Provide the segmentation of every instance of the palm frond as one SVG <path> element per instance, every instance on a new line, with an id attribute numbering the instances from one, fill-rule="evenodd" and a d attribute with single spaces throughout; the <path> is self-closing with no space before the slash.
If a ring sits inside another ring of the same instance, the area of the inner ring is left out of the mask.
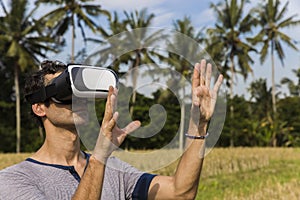
<path id="1" fill-rule="evenodd" d="M 263 63 L 264 63 L 268 53 L 269 46 L 269 42 L 266 40 L 265 39 L 264 44 L 261 50 L 260 55 L 260 62 Z"/>
<path id="2" fill-rule="evenodd" d="M 275 20 L 278 21 L 282 20 L 282 19 L 288 11 L 288 7 L 289 1 L 287 1 L 282 9 L 278 14 L 279 15 L 277 15 Z M 278 5 L 279 7 L 279 2 L 280 1 L 276 2 Z M 278 7 L 275 8 L 278 9 Z"/>
<path id="3" fill-rule="evenodd" d="M 282 48 L 282 46 L 280 42 L 281 41 L 275 40 L 274 42 L 275 50 L 278 56 L 280 61 L 281 61 L 282 66 L 284 66 L 284 60 L 285 56 L 284 52 Z"/>

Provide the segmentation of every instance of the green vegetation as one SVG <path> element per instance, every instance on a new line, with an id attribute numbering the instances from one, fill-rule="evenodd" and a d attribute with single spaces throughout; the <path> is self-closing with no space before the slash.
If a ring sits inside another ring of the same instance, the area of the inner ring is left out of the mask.
<path id="1" fill-rule="evenodd" d="M 229 199 L 272 199 L 276 200 L 283 199 L 296 200 L 300 198 L 300 148 L 215 148 L 206 156 L 201 177 L 197 199 L 218 200 Z M 115 156 L 119 157 L 130 162 L 135 166 L 142 170 L 150 169 L 153 165 L 153 159 L 134 159 L 123 152 L 115 152 Z M 31 155 L 29 154 L 0 154 L 0 170 L 6 167 L 19 162 Z M 167 158 L 178 155 L 178 150 L 162 150 L 159 158 L 155 157 L 155 162 L 164 163 Z M 176 168 L 177 160 L 166 167 L 149 172 L 165 175 L 172 175 Z M 133 153 L 147 153 L 150 151 L 133 151 Z"/>
<path id="2" fill-rule="evenodd" d="M 248 167 L 244 168 L 240 167 L 240 169 L 233 172 L 227 172 L 224 170 L 217 175 L 205 176 L 205 172 L 203 172 L 203 177 L 199 187 L 198 199 L 298 199 L 300 196 L 299 186 L 300 182 L 300 170 L 299 149 L 281 149 L 256 148 L 252 149 L 234 149 L 231 153 L 238 153 L 248 161 Z M 214 161 L 209 159 L 210 154 L 207 158 L 206 163 L 212 162 Z M 222 159 L 227 160 L 230 155 L 229 154 Z M 231 162 L 236 162 L 238 159 L 232 159 Z M 218 152 L 223 150 L 217 149 Z M 240 165 L 245 163 L 241 162 Z"/>
<path id="3" fill-rule="evenodd" d="M 287 11 L 288 0 L 282 7 L 279 0 L 262 1 L 256 5 L 246 0 L 222 0 L 217 4 L 209 4 L 216 15 L 216 23 L 197 31 L 199 27 L 194 27 L 189 17 L 174 20 L 173 29 L 187 36 L 203 46 L 210 56 L 209 61 L 214 61 L 225 78 L 226 84 L 230 91 L 227 97 L 227 115 L 222 133 L 215 148 L 206 156 L 199 187 L 198 199 L 267 199 L 300 199 L 300 124 L 299 120 L 300 110 L 300 67 L 293 71 L 294 77 L 286 77 L 279 81 L 281 86 L 276 85 L 274 77 L 275 67 L 275 59 L 284 62 L 286 47 L 299 51 L 293 38 L 285 33 L 286 27 L 299 25 L 300 21 L 295 19 L 295 15 Z M 50 0 L 36 0 L 34 6 L 29 6 L 29 0 L 10 0 L 8 8 L 0 1 L 0 5 L 4 13 L 0 18 L 0 78 L 1 82 L 0 105 L 0 152 L 35 152 L 43 142 L 44 136 L 30 116 L 30 106 L 25 102 L 22 90 L 26 73 L 38 69 L 39 63 L 51 52 L 61 52 L 69 38 L 66 34 L 70 28 L 72 45 L 70 62 L 82 62 L 86 57 L 95 59 L 99 66 L 113 58 L 110 67 L 121 77 L 125 72 L 147 64 L 153 64 L 148 73 L 153 77 L 162 71 L 167 83 L 174 88 L 184 85 L 184 78 L 190 79 L 193 64 L 188 61 L 197 59 L 199 55 L 193 46 L 187 47 L 182 39 L 168 37 L 157 32 L 151 33 L 140 31 L 140 35 L 129 34 L 119 40 L 106 40 L 117 34 L 137 28 L 151 27 L 156 14 L 148 13 L 145 8 L 140 11 L 119 13 L 110 13 L 91 0 Z M 160 149 L 173 139 L 178 130 L 182 133 L 184 129 L 178 125 L 186 119 L 180 113 L 190 109 L 190 104 L 180 104 L 174 92 L 168 89 L 154 91 L 151 98 L 143 95 L 135 91 L 138 74 L 132 73 L 132 87 L 119 86 L 128 94 L 133 94 L 131 102 L 120 109 L 120 118 L 125 120 L 119 125 L 123 125 L 132 119 L 140 119 L 144 127 L 150 123 L 149 109 L 152 105 L 159 104 L 163 106 L 168 114 L 163 129 L 152 138 L 140 138 L 129 136 L 124 142 L 122 148 L 142 154 L 153 149 Z M 160 156 L 155 158 L 156 164 L 169 165 L 163 168 L 153 166 L 153 159 L 138 159 L 118 151 L 114 154 L 140 169 L 164 175 L 172 175 L 176 169 L 178 156 L 183 145 L 183 138 L 179 137 L 170 149 L 160 150 Z M 272 74 L 272 86 L 267 86 L 267 80 L 261 78 L 249 84 L 247 89 L 250 95 L 249 99 L 235 94 L 234 87 L 237 83 L 236 77 L 240 76 L 246 80 L 256 63 L 264 63 L 270 54 Z M 31 155 L 30 153 L 0 154 L 0 170 L 23 160 Z M 140 48 L 162 40 L 166 40 L 169 50 L 180 49 L 181 53 L 167 52 L 162 54 L 154 49 Z M 104 48 L 91 55 L 86 55 L 86 45 L 87 41 Z M 78 28 L 81 32 L 84 41 L 75 53 L 75 32 Z M 101 121 L 105 101 L 96 99 L 97 118 Z M 121 48 L 133 42 L 133 38 L 137 43 L 138 48 L 131 52 L 123 52 Z M 55 8 L 42 16 L 38 11 L 49 3 Z M 155 68 L 160 64 L 170 67 L 170 71 Z M 185 78 L 167 73 L 172 70 L 178 72 Z M 282 94 L 283 84 L 289 89 L 288 94 Z M 93 35 L 89 36 L 84 26 L 91 30 Z M 115 51 L 125 53 L 115 58 Z M 126 107 L 130 107 L 131 116 L 127 115 Z M 96 138 L 90 137 L 91 145 Z M 254 55 L 259 56 L 258 60 L 254 60 Z M 246 12 L 247 6 L 252 8 Z M 106 22 L 108 27 L 102 27 Z M 236 148 L 221 148 L 233 146 Z M 184 95 L 188 91 L 181 91 Z M 277 146 L 282 148 L 269 148 Z M 167 159 L 172 161 L 165 163 Z"/>
<path id="4" fill-rule="evenodd" d="M 190 79 L 193 64 L 189 60 L 197 62 L 199 57 L 203 57 L 203 53 L 191 46 L 187 47 L 182 39 L 161 34 L 160 31 L 152 32 L 148 29 L 137 31 L 138 35 L 131 33 L 131 29 L 151 27 L 156 15 L 144 9 L 134 12 L 110 13 L 99 4 L 94 4 L 91 0 L 53 1 L 37 0 L 29 7 L 29 0 L 10 0 L 8 7 L 0 0 L 0 5 L 5 14 L 0 17 L 0 77 L 2 81 L 0 99 L 0 152 L 32 152 L 38 149 L 43 141 L 43 134 L 32 120 L 30 114 L 30 108 L 24 99 L 23 89 L 26 73 L 38 68 L 39 62 L 52 52 L 61 52 L 68 39 L 66 34 L 70 28 L 71 34 L 72 49 L 69 61 L 81 62 L 87 57 L 94 58 L 99 65 L 111 61 L 109 67 L 115 70 L 120 77 L 126 72 L 132 70 L 132 87 L 121 86 L 123 90 L 132 95 L 129 105 L 131 114 L 121 111 L 121 118 L 128 121 L 132 118 L 141 120 L 145 126 L 150 123 L 149 110 L 152 105 L 159 104 L 164 107 L 168 115 L 163 129 L 153 137 L 147 139 L 132 137 L 128 137 L 122 147 L 126 149 L 151 149 L 160 148 L 172 140 L 177 132 L 184 133 L 184 127 L 178 125 L 187 119 L 181 114 L 189 110 L 190 104 L 180 104 L 174 92 L 167 89 L 154 91 L 151 98 L 135 91 L 137 76 L 144 76 L 134 70 L 143 65 L 152 64 L 153 68 L 147 70 L 148 75 L 155 77 L 162 75 L 170 87 L 177 89 L 185 84 L 183 80 Z M 230 92 L 227 97 L 227 114 L 225 124 L 217 146 L 221 147 L 236 146 L 265 146 L 300 147 L 300 126 L 298 117 L 300 112 L 300 94 L 299 90 L 300 76 L 299 69 L 293 71 L 296 81 L 290 77 L 286 77 L 279 81 L 289 89 L 289 94 L 282 94 L 282 86 L 276 86 L 274 75 L 275 68 L 274 61 L 279 60 L 283 63 L 285 56 L 285 45 L 293 50 L 298 51 L 295 40 L 285 33 L 286 27 L 298 26 L 300 22 L 293 13 L 287 12 L 288 2 L 281 6 L 279 0 L 273 0 L 263 1 L 257 5 L 245 0 L 226 0 L 216 4 L 210 4 L 211 8 L 216 16 L 216 22 L 210 26 L 203 28 L 199 32 L 198 27 L 194 27 L 189 17 L 174 20 L 173 29 L 192 39 L 202 46 L 210 55 L 209 61 L 214 61 L 223 75 Z M 269 53 L 271 57 L 272 79 L 272 86 L 267 86 L 267 79 L 258 79 L 250 84 L 248 88 L 250 99 L 235 94 L 234 87 L 237 83 L 236 77 L 240 76 L 246 80 L 252 72 L 254 64 L 265 61 Z M 168 50 L 180 49 L 180 56 L 172 51 L 162 53 L 154 48 L 150 49 L 144 48 L 162 40 L 167 41 Z M 104 48 L 91 55 L 86 55 L 86 42 L 91 42 L 95 45 Z M 75 52 L 75 42 L 76 38 L 74 34 L 77 29 L 81 31 L 83 41 L 80 49 Z M 182 149 L 183 145 L 183 138 L 177 136 L 176 141 L 172 147 Z M 42 15 L 37 11 L 51 3 L 53 9 Z M 99 121 L 101 120 L 104 102 L 102 100 L 97 108 Z M 123 47 L 135 43 L 136 49 L 129 52 L 123 52 Z M 117 40 L 107 40 L 123 31 L 129 31 Z M 170 70 L 157 69 L 160 64 L 167 66 Z M 177 76 L 169 71 L 176 71 L 182 76 Z M 185 96 L 188 91 L 179 91 Z M 116 52 L 123 54 L 116 57 Z M 254 55 L 261 59 L 255 60 Z M 251 7 L 248 12 L 245 7 Z M 88 35 L 88 28 L 92 36 Z M 274 54 L 278 53 L 278 59 Z M 106 28 L 102 25 L 107 23 Z"/>
<path id="5" fill-rule="evenodd" d="M 201 176 L 197 199 L 218 200 L 229 199 L 260 199 L 264 200 L 271 199 L 289 199 L 294 200 L 299 199 L 300 195 L 300 148 L 215 148 L 206 156 Z M 144 169 L 148 169 L 151 165 L 151 159 L 148 164 L 146 159 L 143 163 L 139 163 L 138 160 L 131 159 L 117 152 L 117 156 L 124 158 L 139 168 Z M 171 175 L 176 171 L 177 161 L 164 168 L 154 171 L 154 173 L 167 175 Z M 161 152 L 161 157 L 156 159 L 156 162 L 163 162 L 169 155 L 176 155 L 176 151 L 170 150 Z"/>
<path id="6" fill-rule="evenodd" d="M 271 162 L 269 166 L 256 170 L 251 170 L 244 172 L 232 174 L 228 174 L 220 175 L 214 177 L 208 178 L 203 178 L 199 188 L 199 195 L 198 199 L 249 199 L 253 198 L 262 199 L 279 199 L 274 197 L 275 194 L 282 198 L 289 199 L 291 198 L 287 198 L 290 194 L 286 193 L 287 190 L 283 189 L 287 184 L 294 184 L 290 190 L 297 194 L 298 199 L 299 197 L 299 193 L 298 189 L 300 182 L 299 183 L 300 174 L 299 161 L 295 160 L 282 162 L 284 161 L 280 160 Z"/>

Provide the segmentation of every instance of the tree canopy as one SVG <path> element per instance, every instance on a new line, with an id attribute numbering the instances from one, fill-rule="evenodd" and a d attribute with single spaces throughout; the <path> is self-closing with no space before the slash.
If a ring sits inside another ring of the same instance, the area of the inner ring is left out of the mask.
<path id="1" fill-rule="evenodd" d="M 295 77 L 286 77 L 279 81 L 282 85 L 286 85 L 289 91 L 282 96 L 282 87 L 275 85 L 274 74 L 271 88 L 266 79 L 259 77 L 248 85 L 249 98 L 235 94 L 234 87 L 237 83 L 237 75 L 246 79 L 252 72 L 255 63 L 264 62 L 269 52 L 274 63 L 275 51 L 279 60 L 283 62 L 285 57 L 284 44 L 297 52 L 297 47 L 292 37 L 284 32 L 286 27 L 300 25 L 295 15 L 287 13 L 288 2 L 281 7 L 279 0 L 262 1 L 256 5 L 246 0 L 226 0 L 216 4 L 211 3 L 210 6 L 217 18 L 215 23 L 209 27 L 196 28 L 188 16 L 173 21 L 173 30 L 179 33 L 171 36 L 161 30 L 151 31 L 150 28 L 155 17 L 155 13 L 150 13 L 145 9 L 130 12 L 126 11 L 122 13 L 108 11 L 99 4 L 95 4 L 88 0 L 53 0 L 49 1 L 37 0 L 30 8 L 27 0 L 10 0 L 10 6 L 6 8 L 2 1 L 0 0 L 4 13 L 0 18 L 0 78 L 3 82 L 0 97 L 0 138 L 0 152 L 36 151 L 43 141 L 42 135 L 30 115 L 30 108 L 25 101 L 22 90 L 26 73 L 38 69 L 39 63 L 51 52 L 58 53 L 65 45 L 62 41 L 71 36 L 73 45 L 70 62 L 81 60 L 101 66 L 105 63 L 117 73 L 122 81 L 119 87 L 130 96 L 130 103 L 120 108 L 120 116 L 123 120 L 139 119 L 145 127 L 150 124 L 149 132 L 154 130 L 158 133 L 149 138 L 127 137 L 122 148 L 149 149 L 161 148 L 175 139 L 170 148 L 182 147 L 183 138 L 178 133 L 183 133 L 184 129 L 183 125 L 187 120 L 181 113 L 188 112 L 190 106 L 188 101 L 181 103 L 180 94 L 183 99 L 188 93 L 185 80 L 190 78 L 194 64 L 190 60 L 197 62 L 203 57 L 215 64 L 226 79 L 229 90 L 227 106 L 227 115 L 221 136 L 218 141 L 217 146 L 273 146 L 300 146 L 300 126 L 298 117 L 300 113 L 300 74 L 298 68 L 292 71 Z M 153 77 L 162 76 L 169 88 L 161 88 L 146 95 L 136 91 L 138 78 L 147 75 Z M 159 116 L 165 112 L 157 113 L 157 118 L 151 119 L 150 109 L 159 103 L 168 115 L 161 130 L 154 126 L 163 122 Z M 75 30 L 79 30 L 83 37 L 82 45 L 75 54 Z M 95 106 L 98 113 L 98 120 L 101 121 L 105 101 L 97 101 Z M 86 50 L 86 42 L 98 45 L 97 51 L 88 54 Z M 53 9 L 40 15 L 36 13 L 41 7 L 51 4 Z M 123 75 L 130 72 L 131 72 L 132 83 L 129 87 Z M 166 42 L 167 53 L 156 48 L 162 41 Z M 140 75 L 138 70 L 143 64 L 153 64 Z M 196 45 L 190 45 L 183 39 L 182 35 L 194 41 Z M 244 10 L 246 4 L 252 8 L 248 11 Z M 177 87 L 178 94 L 171 89 Z M 130 51 L 121 53 L 129 47 Z M 67 32 L 71 28 L 71 34 Z M 158 67 L 164 65 L 163 69 Z M 260 59 L 255 59 L 254 55 Z"/>

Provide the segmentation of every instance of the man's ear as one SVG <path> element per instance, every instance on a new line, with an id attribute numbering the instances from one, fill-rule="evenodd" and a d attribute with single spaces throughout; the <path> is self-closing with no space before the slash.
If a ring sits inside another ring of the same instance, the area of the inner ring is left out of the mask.
<path id="1" fill-rule="evenodd" d="M 46 115 L 45 111 L 44 107 L 45 108 L 44 104 L 36 103 L 37 104 L 33 104 L 32 107 L 33 112 L 38 116 L 43 117 Z"/>

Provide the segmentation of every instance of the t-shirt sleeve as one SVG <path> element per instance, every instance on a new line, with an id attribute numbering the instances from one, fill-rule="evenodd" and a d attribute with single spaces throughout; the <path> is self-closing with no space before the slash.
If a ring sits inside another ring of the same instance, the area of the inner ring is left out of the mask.
<path id="1" fill-rule="evenodd" d="M 134 190 L 132 194 L 132 199 L 135 200 L 143 200 L 147 199 L 148 195 L 148 192 L 150 184 L 152 180 L 156 175 L 145 173 L 138 179 L 138 180 L 135 186 Z"/>

